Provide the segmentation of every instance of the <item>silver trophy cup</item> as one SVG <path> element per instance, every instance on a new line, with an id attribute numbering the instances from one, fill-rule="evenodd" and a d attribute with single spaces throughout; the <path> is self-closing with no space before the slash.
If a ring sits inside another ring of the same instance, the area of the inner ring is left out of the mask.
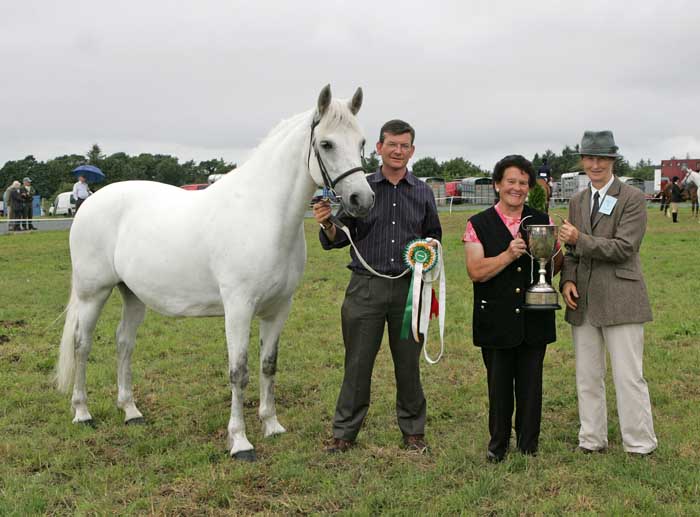
<path id="1" fill-rule="evenodd" d="M 539 281 L 531 286 L 526 292 L 524 309 L 531 310 L 557 310 L 562 308 L 558 302 L 558 293 L 546 280 L 546 268 L 547 262 L 552 260 L 561 250 L 556 248 L 558 237 L 558 227 L 554 225 L 529 225 L 521 227 L 527 233 L 528 239 L 529 255 L 533 261 L 539 261 Z"/>

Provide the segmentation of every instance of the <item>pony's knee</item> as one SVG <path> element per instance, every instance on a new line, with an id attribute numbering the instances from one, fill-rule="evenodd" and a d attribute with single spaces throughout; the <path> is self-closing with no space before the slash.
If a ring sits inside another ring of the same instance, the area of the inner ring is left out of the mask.
<path id="1" fill-rule="evenodd" d="M 247 365 L 246 363 L 242 363 L 232 368 L 229 371 L 231 387 L 236 388 L 244 389 L 248 385 L 249 379 Z"/>
<path id="2" fill-rule="evenodd" d="M 261 369 L 263 374 L 267 376 L 275 376 L 277 369 L 278 347 L 278 342 L 277 340 L 269 350 L 265 350 L 262 356 L 261 361 Z M 261 349 L 262 347 L 262 340 L 261 342 Z"/>

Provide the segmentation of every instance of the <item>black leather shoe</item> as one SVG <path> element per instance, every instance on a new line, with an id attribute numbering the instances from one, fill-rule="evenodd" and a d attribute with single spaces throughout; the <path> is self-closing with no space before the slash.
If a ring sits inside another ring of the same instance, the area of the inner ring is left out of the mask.
<path id="1" fill-rule="evenodd" d="M 505 454 L 502 455 L 498 455 L 490 451 L 487 451 L 487 453 L 486 458 L 489 463 L 499 463 L 505 460 Z"/>

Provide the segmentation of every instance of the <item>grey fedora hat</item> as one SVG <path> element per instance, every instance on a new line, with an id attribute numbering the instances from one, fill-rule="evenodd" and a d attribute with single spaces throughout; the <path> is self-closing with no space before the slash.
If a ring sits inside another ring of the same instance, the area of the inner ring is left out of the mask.
<path id="1" fill-rule="evenodd" d="M 598 156 L 614 158 L 619 158 L 623 156 L 617 153 L 619 147 L 615 145 L 613 133 L 609 130 L 601 131 L 585 131 L 583 136 L 578 154 L 584 156 Z"/>

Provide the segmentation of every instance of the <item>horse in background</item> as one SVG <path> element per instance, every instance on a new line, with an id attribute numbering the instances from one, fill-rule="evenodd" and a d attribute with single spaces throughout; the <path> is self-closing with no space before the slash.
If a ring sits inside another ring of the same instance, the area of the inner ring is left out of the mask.
<path id="1" fill-rule="evenodd" d="M 550 185 L 544 178 L 538 177 L 535 182 L 542 187 L 544 191 L 545 195 L 545 213 L 548 213 L 552 190 Z"/>
<path id="2" fill-rule="evenodd" d="M 692 216 L 698 218 L 698 189 L 700 189 L 700 173 L 689 169 L 686 174 L 681 183 L 689 193 L 691 204 L 691 208 Z"/>
<path id="3" fill-rule="evenodd" d="M 122 318 L 116 331 L 118 396 L 116 405 L 124 411 L 126 424 L 144 421 L 132 393 L 131 358 L 138 326 L 144 321 L 146 306 L 167 316 L 224 316 L 232 397 L 228 430 L 228 447 L 231 457 L 247 461 L 256 460 L 254 446 L 247 440 L 243 415 L 243 391 L 248 382 L 248 351 L 251 321 L 260 318 L 260 405 L 258 413 L 265 437 L 285 432 L 275 415 L 274 386 L 280 334 L 289 313 L 293 294 L 301 280 L 307 255 L 303 221 L 309 201 L 318 185 L 336 189 L 348 214 L 358 217 L 366 216 L 374 202 L 374 195 L 363 173 L 361 156 L 365 140 L 355 117 L 362 104 L 362 89 L 358 89 L 350 101 L 332 100 L 329 85 L 321 90 L 316 108 L 281 122 L 252 153 L 248 161 L 203 191 L 188 191 L 158 182 L 128 181 L 108 185 L 86 200 L 74 219 L 70 233 L 72 285 L 60 349 L 57 371 L 57 387 L 65 392 L 73 385 L 71 404 L 74 411 L 73 423 L 93 422 L 87 405 L 86 366 L 98 317 L 115 286 L 123 298 Z M 266 185 L 265 204 L 261 207 L 259 185 Z"/>

